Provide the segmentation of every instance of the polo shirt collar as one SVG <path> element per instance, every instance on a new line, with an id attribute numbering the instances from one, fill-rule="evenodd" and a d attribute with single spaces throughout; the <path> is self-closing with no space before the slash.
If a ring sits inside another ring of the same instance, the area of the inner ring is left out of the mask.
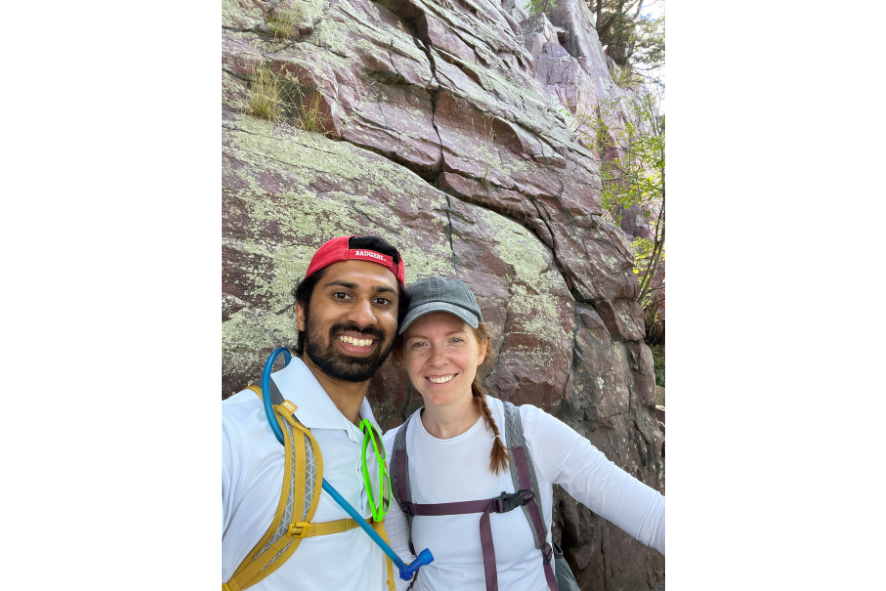
<path id="1" fill-rule="evenodd" d="M 288 365 L 281 370 L 272 374 L 272 378 L 283 396 L 295 404 L 297 408 L 295 414 L 299 421 L 310 429 L 343 429 L 350 433 L 353 428 L 359 431 L 338 409 L 303 361 L 294 355 Z M 381 430 L 375 419 L 368 400 L 364 396 L 358 413 L 360 420 L 368 418 L 370 422 L 381 434 Z"/>

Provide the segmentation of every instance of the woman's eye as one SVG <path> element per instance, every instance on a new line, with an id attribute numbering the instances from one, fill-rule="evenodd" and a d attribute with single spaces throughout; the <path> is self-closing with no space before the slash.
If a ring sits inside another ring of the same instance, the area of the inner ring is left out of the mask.
<path id="1" fill-rule="evenodd" d="M 425 343 L 421 342 L 415 342 L 412 344 L 412 348 L 416 348 L 425 346 Z"/>
<path id="2" fill-rule="evenodd" d="M 451 338 L 451 342 L 458 343 L 464 342 L 464 340 L 460 338 L 456 337 L 452 339 Z"/>

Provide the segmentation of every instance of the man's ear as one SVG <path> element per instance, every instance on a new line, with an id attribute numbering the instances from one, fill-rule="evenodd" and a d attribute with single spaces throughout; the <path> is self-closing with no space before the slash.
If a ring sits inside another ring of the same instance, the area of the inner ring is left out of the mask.
<path id="1" fill-rule="evenodd" d="M 297 324 L 298 331 L 305 331 L 305 325 L 306 327 L 304 308 L 301 302 L 296 302 L 295 308 Z"/>

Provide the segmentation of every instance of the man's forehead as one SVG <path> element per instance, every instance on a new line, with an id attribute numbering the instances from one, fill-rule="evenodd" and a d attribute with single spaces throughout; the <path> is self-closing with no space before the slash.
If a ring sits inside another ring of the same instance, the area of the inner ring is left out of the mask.
<path id="1" fill-rule="evenodd" d="M 372 262 L 356 260 L 350 260 L 332 264 L 326 268 L 326 272 L 320 282 L 321 286 L 339 285 L 358 289 L 376 291 L 389 291 L 398 292 L 398 282 L 395 275 L 388 269 L 378 264 Z"/>

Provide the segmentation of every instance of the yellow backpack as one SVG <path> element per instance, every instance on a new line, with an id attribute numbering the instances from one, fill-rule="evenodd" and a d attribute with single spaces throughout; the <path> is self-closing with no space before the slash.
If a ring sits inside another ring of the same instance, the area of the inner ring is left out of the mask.
<path id="1" fill-rule="evenodd" d="M 284 433 L 285 467 L 283 486 L 275 517 L 267 532 L 240 564 L 229 581 L 222 584 L 222 591 L 239 591 L 255 585 L 278 569 L 296 550 L 302 539 L 309 537 L 339 533 L 360 527 L 352 518 L 322 523 L 311 523 L 319 501 L 323 476 L 323 464 L 319 446 L 309 429 L 300 423 L 295 415 L 296 405 L 283 398 L 272 381 L 271 386 L 271 399 L 275 413 L 275 417 Z M 395 591 L 392 561 L 385 556 L 389 591 Z M 384 540 L 388 541 L 383 521 L 369 523 Z M 248 388 L 262 398 L 262 391 L 259 385 L 251 384 Z"/>

